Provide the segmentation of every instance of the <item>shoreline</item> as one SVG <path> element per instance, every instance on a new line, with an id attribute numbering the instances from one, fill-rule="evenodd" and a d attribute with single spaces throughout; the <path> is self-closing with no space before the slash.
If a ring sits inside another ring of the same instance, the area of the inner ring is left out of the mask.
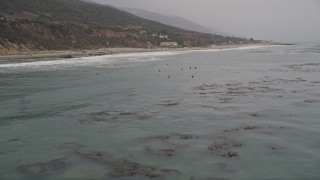
<path id="1" fill-rule="evenodd" d="M 19 63 L 45 60 L 66 59 L 85 57 L 99 56 L 117 54 L 135 53 L 150 52 L 160 52 L 181 51 L 204 50 L 209 50 L 228 49 L 245 47 L 256 46 L 265 46 L 280 45 L 282 44 L 270 43 L 255 43 L 251 44 L 244 44 L 222 45 L 213 45 L 209 47 L 202 47 L 180 48 L 157 48 L 153 49 L 139 48 L 104 48 L 88 50 L 70 50 L 48 51 L 44 51 L 22 52 L 15 52 L 3 54 L 0 54 L 0 64 L 7 63 Z"/>

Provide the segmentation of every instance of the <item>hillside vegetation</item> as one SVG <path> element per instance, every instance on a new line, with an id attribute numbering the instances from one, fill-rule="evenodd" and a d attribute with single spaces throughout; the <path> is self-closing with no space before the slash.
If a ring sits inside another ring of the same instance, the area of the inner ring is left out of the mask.
<path id="1" fill-rule="evenodd" d="M 135 47 L 148 48 L 159 47 L 160 43 L 164 41 L 177 41 L 181 47 L 207 46 L 212 44 L 229 43 L 246 43 L 248 40 L 237 38 L 188 31 L 149 20 L 144 19 L 112 7 L 75 0 L 0 0 L 0 52 L 40 50 L 86 49 L 106 47 Z"/>

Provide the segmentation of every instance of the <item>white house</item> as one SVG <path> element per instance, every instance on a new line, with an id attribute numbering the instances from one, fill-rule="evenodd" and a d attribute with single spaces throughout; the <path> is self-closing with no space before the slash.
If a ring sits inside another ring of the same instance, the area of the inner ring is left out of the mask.
<path id="1" fill-rule="evenodd" d="M 164 35 L 160 34 L 159 37 L 161 39 L 169 39 L 168 36 L 169 35 Z"/>
<path id="2" fill-rule="evenodd" d="M 178 47 L 178 43 L 176 42 L 161 42 L 160 45 L 161 47 L 166 48 L 174 48 Z"/>

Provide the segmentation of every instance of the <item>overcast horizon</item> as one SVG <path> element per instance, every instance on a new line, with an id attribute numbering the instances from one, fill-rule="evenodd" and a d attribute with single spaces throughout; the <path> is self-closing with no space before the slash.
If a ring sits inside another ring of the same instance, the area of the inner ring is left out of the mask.
<path id="1" fill-rule="evenodd" d="M 220 1 L 206 0 L 189 1 L 185 4 L 185 0 L 176 0 L 174 1 L 164 0 L 93 0 L 103 4 L 109 4 L 118 7 L 125 7 L 136 8 L 171 16 L 178 16 L 192 21 L 201 25 L 206 26 L 231 35 L 257 39 L 270 40 L 288 42 L 320 42 L 320 21 L 318 20 L 320 16 L 320 0 L 310 0 L 306 1 L 300 0 L 240 0 L 235 1 L 231 0 Z"/>

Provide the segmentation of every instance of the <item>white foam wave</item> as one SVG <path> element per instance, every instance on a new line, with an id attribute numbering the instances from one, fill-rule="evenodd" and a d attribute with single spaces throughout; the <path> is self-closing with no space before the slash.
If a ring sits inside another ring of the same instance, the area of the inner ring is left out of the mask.
<path id="1" fill-rule="evenodd" d="M 154 61 L 159 60 L 161 59 L 156 57 L 175 55 L 182 53 L 180 52 L 145 52 L 143 53 L 130 53 L 120 54 L 108 55 L 98 56 L 84 57 L 68 59 L 60 59 L 56 60 L 40 61 L 28 62 L 20 63 L 4 64 L 0 64 L 0 68 L 7 68 L 28 67 L 32 67 L 55 66 L 73 66 L 102 65 L 113 65 L 133 62 L 137 62 Z"/>
<path id="2" fill-rule="evenodd" d="M 237 49 L 244 50 L 259 49 L 268 48 L 277 46 L 279 45 L 266 45 L 264 46 L 248 46 L 240 47 Z"/>
<path id="3" fill-rule="evenodd" d="M 194 50 L 190 50 L 190 52 L 213 52 L 226 51 L 241 50 L 247 50 L 256 49 L 269 48 L 275 46 L 273 45 L 267 45 L 265 46 L 252 46 L 236 47 L 232 48 L 216 49 L 206 49 Z"/>
<path id="4" fill-rule="evenodd" d="M 114 66 L 120 64 L 132 63 L 141 62 L 156 61 L 161 60 L 161 57 L 165 56 L 169 56 L 194 52 L 216 52 L 220 51 L 241 50 L 245 50 L 262 48 L 271 47 L 269 46 L 245 46 L 247 47 L 242 47 L 223 49 L 209 49 L 197 50 L 175 51 L 149 52 L 129 53 L 109 55 L 98 56 L 84 57 L 68 59 L 63 59 L 43 61 L 39 61 L 19 63 L 4 64 L 0 64 L 0 68 L 17 68 L 21 67 L 28 68 L 28 67 L 33 68 L 37 68 L 47 66 L 51 66 L 54 68 L 57 66 L 63 66 L 67 67 L 74 66 L 91 66 L 89 65 L 98 66 Z"/>

